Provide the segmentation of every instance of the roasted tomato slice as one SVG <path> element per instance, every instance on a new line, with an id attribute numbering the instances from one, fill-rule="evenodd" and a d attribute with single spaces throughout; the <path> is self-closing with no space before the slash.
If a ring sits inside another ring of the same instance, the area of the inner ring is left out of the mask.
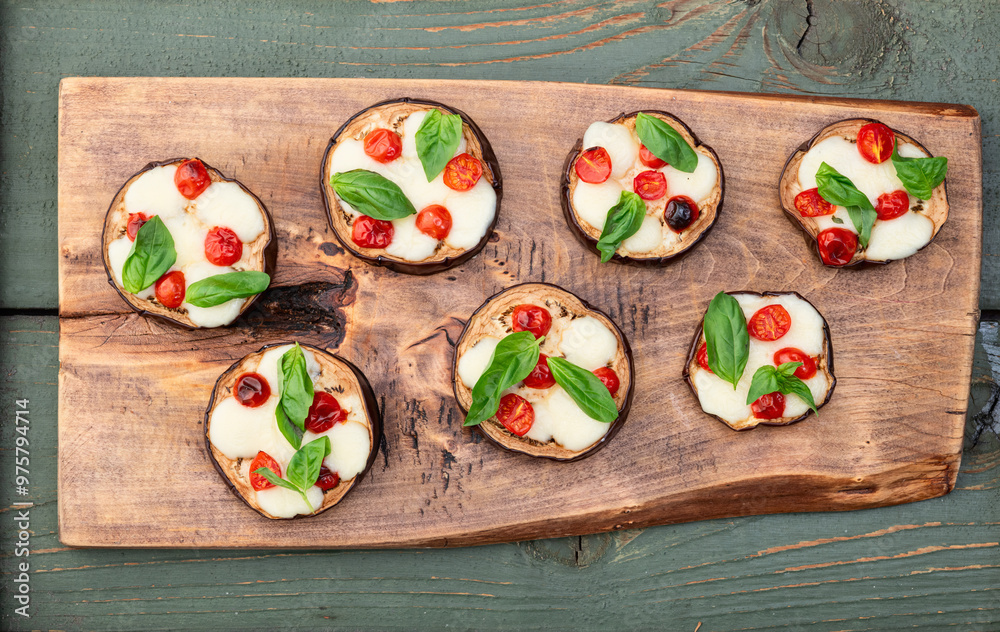
<path id="1" fill-rule="evenodd" d="M 713 374 L 708 362 L 707 349 L 707 342 L 703 342 L 699 348 L 696 355 L 697 361 L 701 368 Z"/>
<path id="2" fill-rule="evenodd" d="M 602 147 L 593 147 L 583 152 L 578 158 L 575 164 L 575 170 L 579 178 L 583 181 L 589 183 L 597 184 L 605 182 L 610 176 L 612 169 L 611 159 L 606 149 Z"/>
<path id="3" fill-rule="evenodd" d="M 274 474 L 280 478 L 282 473 L 277 461 L 265 452 L 259 451 L 249 467 L 249 478 L 252 488 L 257 491 L 261 491 L 276 486 L 260 474 L 255 474 L 256 470 L 266 467 L 270 469 Z"/>
<path id="4" fill-rule="evenodd" d="M 612 397 L 616 395 L 620 387 L 620 381 L 618 376 L 614 370 L 609 367 L 601 367 L 593 371 L 594 375 L 598 377 L 608 390 Z"/>
<path id="5" fill-rule="evenodd" d="M 524 385 L 529 388 L 538 389 L 545 389 L 551 387 L 556 383 L 547 362 L 548 356 L 544 354 L 539 354 L 539 358 L 535 367 L 523 381 Z"/>
<path id="6" fill-rule="evenodd" d="M 126 229 L 126 233 L 130 241 L 135 241 L 138 230 L 151 218 L 144 213 L 129 213 Z"/>
<path id="7" fill-rule="evenodd" d="M 211 183 L 211 179 L 204 164 L 198 159 L 185 160 L 179 164 L 176 172 L 174 178 L 175 185 L 182 196 L 190 200 L 197 198 Z"/>
<path id="8" fill-rule="evenodd" d="M 782 338 L 789 330 L 792 323 L 790 315 L 782 305 L 772 304 L 761 308 L 754 313 L 747 325 L 749 334 L 760 341 L 772 341 Z"/>
<path id="9" fill-rule="evenodd" d="M 482 163 L 475 157 L 467 153 L 462 153 L 452 158 L 445 166 L 443 178 L 444 184 L 455 191 L 467 191 L 476 185 L 483 173 Z"/>
<path id="10" fill-rule="evenodd" d="M 315 484 L 317 486 L 324 491 L 326 491 L 335 487 L 340 483 L 340 478 L 338 473 L 332 471 L 324 465 L 321 466 L 319 476 Z"/>
<path id="11" fill-rule="evenodd" d="M 759 419 L 775 419 L 780 418 L 784 415 L 785 403 L 785 399 L 781 392 L 776 392 L 763 395 L 751 404 L 751 409 L 754 416 Z"/>
<path id="12" fill-rule="evenodd" d="M 794 199 L 794 204 L 797 211 L 804 217 L 814 217 L 830 215 L 835 212 L 835 206 L 830 203 L 821 197 L 817 187 L 800 192 Z"/>
<path id="13" fill-rule="evenodd" d="M 794 375 L 802 380 L 806 380 L 815 376 L 817 372 L 816 360 L 799 349 L 791 347 L 781 349 L 774 354 L 773 359 L 776 366 L 790 362 L 800 362 L 803 364 L 795 370 Z"/>
<path id="14" fill-rule="evenodd" d="M 817 242 L 820 255 L 824 264 L 834 266 L 843 266 L 850 263 L 857 250 L 858 243 L 856 234 L 849 230 L 837 227 L 831 227 L 817 234 Z"/>
<path id="15" fill-rule="evenodd" d="M 204 248 L 206 259 L 214 265 L 222 267 L 230 266 L 240 260 L 243 250 L 243 244 L 235 232 L 228 228 L 216 226 L 209 231 L 205 239 Z"/>
<path id="16" fill-rule="evenodd" d="M 255 408 L 264 404 L 268 399 L 270 395 L 270 387 L 265 377 L 253 372 L 249 372 L 244 374 L 237 378 L 233 391 L 234 396 L 240 404 L 251 408 Z"/>
<path id="17" fill-rule="evenodd" d="M 658 158 L 643 145 L 640 145 L 640 150 L 639 157 L 642 164 L 653 169 L 657 169 L 667 165 L 668 163 Z"/>
<path id="18" fill-rule="evenodd" d="M 651 170 L 640 172 L 634 179 L 633 184 L 634 191 L 641 198 L 645 200 L 656 200 L 666 195 L 667 191 L 667 184 L 665 175 L 662 172 Z"/>
<path id="19" fill-rule="evenodd" d="M 516 306 L 512 312 L 511 321 L 513 332 L 530 331 L 537 339 L 547 334 L 552 324 L 552 320 L 551 316 L 547 310 L 539 306 L 528 304 L 524 304 Z"/>
<path id="20" fill-rule="evenodd" d="M 529 402 L 516 394 L 511 393 L 506 395 L 501 399 L 496 416 L 497 420 L 509 431 L 519 437 L 524 436 L 532 427 L 534 420 L 534 413 L 533 408 Z"/>
<path id="21" fill-rule="evenodd" d="M 391 221 L 378 220 L 365 215 L 361 215 L 355 219 L 352 228 L 352 241 L 359 246 L 367 248 L 386 248 L 392 243 L 394 229 Z"/>
<path id="22" fill-rule="evenodd" d="M 696 203 L 690 198 L 685 196 L 675 196 L 668 201 L 664 212 L 664 218 L 668 226 L 673 232 L 677 233 L 681 232 L 693 224 L 699 218 L 699 210 Z"/>
<path id="23" fill-rule="evenodd" d="M 180 306 L 183 301 L 186 290 L 185 278 L 183 272 L 179 270 L 164 273 L 155 283 L 154 289 L 156 298 L 164 307 L 171 308 L 176 308 Z"/>
<path id="24" fill-rule="evenodd" d="M 363 144 L 365 153 L 374 160 L 380 163 L 388 163 L 394 160 L 400 156 L 402 152 L 402 145 L 400 136 L 392 130 L 380 128 L 370 132 L 365 136 Z"/>
<path id="25" fill-rule="evenodd" d="M 857 147 L 861 155 L 869 162 L 875 164 L 880 164 L 890 159 L 893 152 L 895 138 L 892 130 L 883 124 L 879 123 L 870 123 L 863 126 L 859 131 L 857 137 Z"/>
<path id="26" fill-rule="evenodd" d="M 879 196 L 876 205 L 876 212 L 879 220 L 889 220 L 894 219 L 903 215 L 910 209 L 908 193 L 904 190 L 898 190 L 890 193 L 885 193 Z"/>
<path id="27" fill-rule="evenodd" d="M 449 211 L 443 206 L 434 204 L 426 207 L 419 212 L 416 218 L 416 226 L 419 231 L 437 240 L 442 240 L 446 238 L 452 227 L 452 219 Z"/>
<path id="28" fill-rule="evenodd" d="M 323 391 L 316 391 L 314 395 L 313 402 L 309 409 L 305 424 L 306 429 L 317 434 L 324 432 L 337 423 L 346 420 L 347 414 L 341 407 L 337 399 L 332 395 Z"/>

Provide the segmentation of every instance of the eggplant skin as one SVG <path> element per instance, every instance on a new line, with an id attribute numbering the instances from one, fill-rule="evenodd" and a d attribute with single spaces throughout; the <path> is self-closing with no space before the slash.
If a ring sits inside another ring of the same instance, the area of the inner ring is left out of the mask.
<path id="1" fill-rule="evenodd" d="M 827 360 L 827 366 L 826 371 L 829 375 L 831 380 L 825 399 L 816 405 L 817 410 L 826 405 L 830 400 L 837 384 L 834 362 L 834 353 L 830 329 L 825 316 L 817 309 L 823 322 L 824 334 L 826 342 Z M 703 329 L 704 319 L 701 320 L 697 328 L 688 353 L 682 373 L 682 376 L 689 387 L 700 409 L 701 406 L 697 389 L 690 375 L 691 368 L 696 361 L 697 350 L 700 345 Z M 725 420 L 717 415 L 706 413 L 736 432 L 748 432 L 761 425 L 776 426 L 785 426 L 800 422 L 812 414 L 812 410 L 808 410 L 803 415 L 789 420 L 760 420 L 757 424 L 743 428 L 734 428 Z M 730 291 L 726 294 L 747 294 L 763 297 L 792 295 L 815 307 L 810 301 L 797 292 L 772 292 Z"/>
<path id="2" fill-rule="evenodd" d="M 621 114 L 607 121 L 613 124 L 636 117 L 640 113 L 660 115 L 668 118 L 682 126 L 695 142 L 695 147 L 703 147 L 711 154 L 718 168 L 719 176 L 717 185 L 719 189 L 719 201 L 714 209 L 714 216 L 709 224 L 703 228 L 697 236 L 681 250 L 673 254 L 660 257 L 627 257 L 615 253 L 609 260 L 644 267 L 662 266 L 681 260 L 699 244 L 714 227 L 723 208 L 725 199 L 725 177 L 723 165 L 717 154 L 712 147 L 702 142 L 686 123 L 668 112 L 653 110 L 640 110 Z M 598 256 L 602 254 L 597 247 L 598 240 L 590 236 L 581 226 L 573 208 L 572 197 L 573 190 L 571 185 L 575 161 L 583 150 L 581 137 L 574 145 L 565 160 L 560 185 L 560 201 L 564 216 L 572 232 L 580 243 Z"/>
<path id="3" fill-rule="evenodd" d="M 500 215 L 503 188 L 502 177 L 498 160 L 490 143 L 481 129 L 465 112 L 435 101 L 403 97 L 379 102 L 353 115 L 334 133 L 323 155 L 320 167 L 320 184 L 329 226 L 340 244 L 352 255 L 372 265 L 385 267 L 397 273 L 416 275 L 428 275 L 438 273 L 462 264 L 480 253 L 492 237 Z M 411 262 L 384 255 L 371 256 L 361 253 L 348 235 L 342 235 L 335 225 L 334 214 L 339 211 L 339 204 L 329 183 L 331 175 L 327 169 L 329 157 L 342 135 L 354 121 L 363 117 L 373 110 L 395 104 L 409 104 L 427 106 L 427 110 L 436 108 L 451 114 L 457 114 L 462 118 L 463 126 L 468 128 L 479 143 L 482 151 L 482 160 L 493 175 L 492 186 L 496 194 L 496 206 L 493 220 L 480 241 L 473 247 L 457 256 L 423 262 Z"/>
<path id="4" fill-rule="evenodd" d="M 129 306 L 141 316 L 148 316 L 156 318 L 180 328 L 190 330 L 203 329 L 187 319 L 183 320 L 170 314 L 182 315 L 175 310 L 169 309 L 147 300 L 141 299 L 119 287 L 115 282 L 107 254 L 109 239 L 110 220 L 115 209 L 128 186 L 141 174 L 154 168 L 178 163 L 191 159 L 201 160 L 213 181 L 233 182 L 255 200 L 264 217 L 267 228 L 268 240 L 263 250 L 263 271 L 273 279 L 277 258 L 278 244 L 273 218 L 263 201 L 238 180 L 226 177 L 218 170 L 199 158 L 181 158 L 150 162 L 127 179 L 114 196 L 106 214 L 102 236 L 102 262 L 110 285 Z M 232 327 L 263 293 L 248 298 L 236 319 L 231 323 L 221 327 Z"/>
<path id="5" fill-rule="evenodd" d="M 358 367 L 346 359 L 310 345 L 300 344 L 302 348 L 307 349 L 313 353 L 325 356 L 324 361 L 332 361 L 345 367 L 357 378 L 366 414 L 371 428 L 372 442 L 370 453 L 363 470 L 353 479 L 345 489 L 341 490 L 349 482 L 343 481 L 336 487 L 324 493 L 324 504 L 312 514 L 301 514 L 288 518 L 280 518 L 267 514 L 248 498 L 242 494 L 216 458 L 209 438 L 210 418 L 217 403 L 230 395 L 221 388 L 243 364 L 251 356 L 259 356 L 269 349 L 294 343 L 289 341 L 267 344 L 256 351 L 234 362 L 216 381 L 204 416 L 204 445 L 209 459 L 231 493 L 264 518 L 271 520 L 290 520 L 315 517 L 339 503 L 347 494 L 357 486 L 372 467 L 381 444 L 384 439 L 383 422 L 377 399 L 368 379 Z M 332 502 L 325 497 L 331 492 L 339 495 Z"/>
<path id="6" fill-rule="evenodd" d="M 565 289 L 553 284 L 538 282 L 526 282 L 506 288 L 494 294 L 472 313 L 456 343 L 452 366 L 452 382 L 455 399 L 464 415 L 468 413 L 468 409 L 463 405 L 459 392 L 460 387 L 467 389 L 458 376 L 459 351 L 466 336 L 470 335 L 470 328 L 478 315 L 487 313 L 495 300 L 514 290 L 528 286 L 535 286 L 540 290 L 567 295 L 581 304 L 586 315 L 596 315 L 610 324 L 621 345 L 628 373 L 628 386 L 622 403 L 618 409 L 619 414 L 605 435 L 592 445 L 578 452 L 561 456 L 540 453 L 539 448 L 533 441 L 519 437 L 510 433 L 492 418 L 483 422 L 477 428 L 481 435 L 499 448 L 512 453 L 544 458 L 559 462 L 574 462 L 590 456 L 606 446 L 615 437 L 627 420 L 633 401 L 635 385 L 635 376 L 633 352 L 627 338 L 615 322 L 604 312 Z M 489 434 L 483 426 L 492 423 L 511 444 L 505 445 Z"/>

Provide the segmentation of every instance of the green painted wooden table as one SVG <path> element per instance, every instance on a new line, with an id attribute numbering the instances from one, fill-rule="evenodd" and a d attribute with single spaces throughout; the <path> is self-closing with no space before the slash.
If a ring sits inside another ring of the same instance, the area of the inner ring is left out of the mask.
<path id="1" fill-rule="evenodd" d="M 3 421 L 0 433 L 1 607 L 3 629 L 522 629 L 799 630 L 1000 630 L 1000 405 L 1000 204 L 1000 1 L 770 0 L 500 3 L 416 2 L 331 4 L 316 1 L 174 4 L 62 1 L 0 3 L 0 63 L 2 94 L 0 133 L 0 328 Z M 59 544 L 56 519 L 56 389 L 58 338 L 56 264 L 56 98 L 59 79 L 74 75 L 363 77 L 524 79 L 954 102 L 973 105 L 982 113 L 985 215 L 980 326 L 962 468 L 955 491 L 944 498 L 870 511 L 752 517 L 470 549 L 342 552 L 73 550 Z M 15 496 L 17 401 L 28 399 L 30 469 L 28 496 Z M 15 612 L 22 562 L 29 562 L 30 620 Z M 31 502 L 28 547 L 19 547 L 17 502 Z"/>

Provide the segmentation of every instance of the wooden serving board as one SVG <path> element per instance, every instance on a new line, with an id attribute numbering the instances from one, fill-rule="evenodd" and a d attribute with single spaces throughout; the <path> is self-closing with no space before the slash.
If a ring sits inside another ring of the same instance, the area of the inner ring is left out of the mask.
<path id="1" fill-rule="evenodd" d="M 970 106 L 784 97 L 547 83 L 338 79 L 236 79 L 71 78 L 62 81 L 59 108 L 60 368 L 59 396 L 59 536 L 67 545 L 147 547 L 384 547 L 455 546 L 558 536 L 719 517 L 777 512 L 847 510 L 920 500 L 948 493 L 958 470 L 977 317 L 981 238 L 980 119 Z M 326 225 L 319 185 L 320 158 L 332 133 L 348 116 L 377 101 L 404 95 L 438 100 L 466 111 L 484 130 L 500 159 L 505 187 L 497 234 L 478 257 L 460 267 L 429 277 L 405 276 L 363 264 L 343 252 Z M 504 453 L 464 427 L 450 385 L 453 346 L 468 315 L 494 292 L 523 280 L 555 282 L 608 312 L 628 335 L 635 351 L 637 391 L 629 420 L 608 448 L 578 463 L 562 464 Z M 336 508 L 310 520 L 268 521 L 231 496 L 203 451 L 203 415 L 213 382 L 234 360 L 266 344 L 293 339 L 328 348 L 358 364 L 370 378 L 384 412 L 385 440 L 370 475 Z M 197 155 L 257 193 L 274 215 L 280 245 L 275 285 L 233 328 L 188 332 L 133 314 L 108 284 L 101 262 L 100 233 L 106 208 L 121 183 L 150 160 Z M 570 233 L 559 207 L 559 176 L 567 153 L 591 122 L 638 109 L 661 109 L 679 116 L 720 156 L 726 175 L 725 204 L 715 228 L 688 257 L 665 268 L 642 268 L 600 263 Z M 782 215 L 776 187 L 786 156 L 823 126 L 848 117 L 874 117 L 919 139 L 933 154 L 948 156 L 951 217 L 933 244 L 908 260 L 866 270 L 833 270 L 820 265 L 803 235 Z M 711 297 L 720 290 L 797 290 L 816 305 L 830 323 L 839 385 L 829 406 L 800 424 L 736 433 L 703 413 L 680 376 L 690 340 Z"/>

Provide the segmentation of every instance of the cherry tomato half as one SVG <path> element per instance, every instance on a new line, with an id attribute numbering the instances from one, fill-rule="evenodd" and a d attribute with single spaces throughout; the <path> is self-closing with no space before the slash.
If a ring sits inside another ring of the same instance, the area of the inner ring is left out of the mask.
<path id="1" fill-rule="evenodd" d="M 394 231 L 392 223 L 388 221 L 378 220 L 365 215 L 361 215 L 355 219 L 352 228 L 352 241 L 359 246 L 367 248 L 386 248 L 391 244 Z"/>
<path id="2" fill-rule="evenodd" d="M 335 487 L 339 484 L 340 480 L 339 474 L 332 471 L 324 465 L 321 466 L 319 475 L 315 485 L 324 491 L 326 491 Z"/>
<path id="3" fill-rule="evenodd" d="M 545 389 L 551 387 L 556 383 L 547 362 L 548 356 L 544 354 L 539 354 L 539 358 L 535 367 L 523 381 L 524 385 L 529 388 L 538 389 Z"/>
<path id="4" fill-rule="evenodd" d="M 155 281 L 154 289 L 156 298 L 164 307 L 171 308 L 176 308 L 180 306 L 183 301 L 186 289 L 185 278 L 183 272 L 179 270 L 168 272 Z"/>
<path id="5" fill-rule="evenodd" d="M 255 408 L 264 404 L 268 399 L 270 395 L 270 387 L 265 377 L 253 372 L 242 374 L 237 380 L 233 389 L 233 394 L 239 403 L 246 407 Z"/>
<path id="6" fill-rule="evenodd" d="M 580 155 L 575 164 L 575 170 L 579 178 L 583 181 L 589 183 L 597 184 L 605 182 L 610 176 L 612 169 L 611 159 L 606 149 L 602 147 L 593 147 L 585 151 Z"/>
<path id="7" fill-rule="evenodd" d="M 243 250 L 243 244 L 235 232 L 228 228 L 216 226 L 209 231 L 205 239 L 204 248 L 206 259 L 214 265 L 223 267 L 230 266 L 240 260 Z"/>
<path id="8" fill-rule="evenodd" d="M 443 178 L 444 184 L 455 191 L 467 191 L 476 185 L 483 173 L 482 163 L 478 159 L 467 153 L 462 153 L 452 158 L 445 166 Z"/>
<path id="9" fill-rule="evenodd" d="M 804 217 L 814 217 L 830 215 L 835 212 L 835 206 L 821 197 L 817 187 L 800 192 L 794 199 L 794 204 L 797 211 Z"/>
<path id="10" fill-rule="evenodd" d="M 645 200 L 656 200 L 666 195 L 667 191 L 667 184 L 665 175 L 658 171 L 649 170 L 641 172 L 634 178 L 633 185 L 634 191 L 641 198 Z"/>
<path id="11" fill-rule="evenodd" d="M 416 218 L 416 226 L 419 231 L 437 240 L 442 240 L 446 238 L 452 227 L 452 219 L 449 211 L 443 206 L 434 204 L 426 207 L 419 212 Z"/>
<path id="12" fill-rule="evenodd" d="M 341 407 L 337 399 L 332 395 L 323 391 L 316 391 L 314 395 L 313 402 L 309 409 L 305 424 L 305 429 L 318 434 L 330 429 L 335 424 L 346 420 L 347 414 Z"/>
<path id="13" fill-rule="evenodd" d="M 496 416 L 497 420 L 509 431 L 519 437 L 524 436 L 532 427 L 534 420 L 534 413 L 533 408 L 527 400 L 510 392 L 501 399 Z"/>
<path id="14" fill-rule="evenodd" d="M 779 392 L 772 393 L 763 395 L 751 404 L 751 409 L 754 417 L 761 419 L 775 419 L 780 418 L 784 415 L 785 403 L 785 397 Z"/>
<path id="15" fill-rule="evenodd" d="M 774 354 L 773 359 L 776 366 L 790 362 L 800 362 L 803 364 L 795 370 L 794 375 L 802 380 L 806 380 L 815 376 L 817 372 L 816 360 L 799 349 L 791 347 L 781 349 Z"/>
<path id="16" fill-rule="evenodd" d="M 858 243 L 856 234 L 849 230 L 837 227 L 831 227 L 817 234 L 817 242 L 820 255 L 824 264 L 832 266 L 843 266 L 849 263 L 856 253 Z"/>
<path id="17" fill-rule="evenodd" d="M 620 387 L 620 381 L 618 376 L 614 370 L 609 367 L 601 367 L 593 371 L 594 375 L 598 377 L 608 390 L 612 397 L 616 395 Z"/>
<path id="18" fill-rule="evenodd" d="M 537 339 L 547 334 L 552 324 L 552 320 L 551 316 L 547 310 L 539 306 L 528 304 L 523 304 L 514 308 L 511 318 L 513 332 L 530 331 Z"/>
<path id="19" fill-rule="evenodd" d="M 909 210 L 909 196 L 905 190 L 898 190 L 890 193 L 885 193 L 879 196 L 875 209 L 879 220 L 889 220 L 894 219 L 903 215 Z"/>
<path id="20" fill-rule="evenodd" d="M 251 463 L 249 470 L 249 478 L 252 488 L 257 491 L 261 491 L 276 486 L 260 474 L 255 474 L 256 470 L 266 467 L 270 469 L 276 476 L 281 477 L 281 470 L 276 460 L 265 452 L 259 451 Z"/>
<path id="21" fill-rule="evenodd" d="M 751 336 L 762 341 L 774 341 L 784 336 L 789 330 L 792 323 L 790 315 L 782 305 L 772 304 L 761 308 L 755 312 L 748 323 L 748 331 Z"/>
<path id="22" fill-rule="evenodd" d="M 640 145 L 640 150 L 639 157 L 642 164 L 653 169 L 657 169 L 667 165 L 668 163 L 658 158 L 643 145 Z"/>
<path id="23" fill-rule="evenodd" d="M 696 203 L 691 199 L 685 196 L 675 196 L 668 201 L 664 212 L 664 218 L 669 228 L 676 233 L 680 233 L 694 223 L 699 218 L 699 210 Z"/>
<path id="24" fill-rule="evenodd" d="M 711 373 L 715 373 L 711 369 L 708 362 L 707 349 L 707 342 L 703 342 L 699 348 L 697 352 L 696 357 L 697 361 L 701 368 Z"/>
<path id="25" fill-rule="evenodd" d="M 395 132 L 391 130 L 383 128 L 379 128 L 370 132 L 365 136 L 363 144 L 365 153 L 374 160 L 380 163 L 388 163 L 394 160 L 400 156 L 402 152 L 402 144 L 400 136 Z"/>
<path id="26" fill-rule="evenodd" d="M 198 158 L 184 161 L 178 165 L 174 178 L 175 185 L 182 196 L 190 200 L 197 198 L 211 183 L 210 177 L 204 164 Z"/>
<path id="27" fill-rule="evenodd" d="M 151 217 L 143 213 L 129 213 L 126 229 L 126 233 L 130 241 L 135 241 L 138 231 Z"/>
<path id="28" fill-rule="evenodd" d="M 894 132 L 882 123 L 870 123 L 865 125 L 859 130 L 857 138 L 857 147 L 861 155 L 870 163 L 879 164 L 889 160 L 893 152 L 894 144 Z"/>

